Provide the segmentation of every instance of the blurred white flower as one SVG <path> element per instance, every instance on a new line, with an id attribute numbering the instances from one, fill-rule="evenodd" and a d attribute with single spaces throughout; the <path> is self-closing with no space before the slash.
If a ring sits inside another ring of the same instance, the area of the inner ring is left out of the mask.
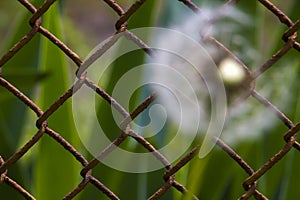
<path id="1" fill-rule="evenodd" d="M 251 57 L 250 51 L 255 52 L 250 46 L 245 49 L 245 44 L 247 40 L 243 35 L 239 34 L 239 30 L 250 25 L 251 20 L 247 15 L 233 7 L 228 6 L 221 9 L 201 8 L 201 12 L 197 15 L 187 16 L 183 23 L 175 25 L 169 28 L 176 31 L 179 34 L 160 33 L 162 32 L 153 33 L 153 39 L 152 44 L 156 47 L 154 63 L 158 63 L 170 69 L 162 70 L 162 68 L 154 67 L 149 71 L 145 72 L 147 77 L 155 77 L 155 82 L 166 83 L 164 87 L 157 88 L 160 97 L 159 100 L 164 106 L 168 114 L 168 118 L 174 123 L 183 127 L 187 135 L 192 130 L 188 129 L 198 123 L 198 133 L 214 136 L 219 136 L 218 133 L 208 133 L 211 126 L 217 122 L 223 126 L 222 112 L 226 111 L 226 101 L 225 86 L 233 88 L 226 88 L 227 96 L 232 94 L 227 92 L 238 91 L 236 86 L 240 86 L 245 79 L 247 75 L 241 65 L 227 54 L 224 50 L 211 43 L 205 41 L 206 37 L 211 36 L 216 38 L 229 49 L 234 46 L 231 50 L 239 56 Z M 249 112 L 248 108 L 244 108 L 242 112 Z M 235 138 L 233 135 L 241 133 L 232 133 L 231 138 Z M 236 126 L 243 126 L 246 125 L 242 123 Z M 170 73 L 171 69 L 175 72 Z M 227 127 L 226 131 L 230 130 Z M 214 129 L 215 132 L 219 130 Z"/>

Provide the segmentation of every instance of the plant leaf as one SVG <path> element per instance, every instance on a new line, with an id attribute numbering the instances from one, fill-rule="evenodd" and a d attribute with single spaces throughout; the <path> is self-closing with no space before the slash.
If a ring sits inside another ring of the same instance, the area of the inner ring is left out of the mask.
<path id="1" fill-rule="evenodd" d="M 37 199 L 60 199 L 70 191 L 71 191 L 76 184 L 79 173 L 79 164 L 69 152 L 64 149 L 61 145 L 48 136 L 43 136 L 39 142 L 39 147 L 35 169 L 35 179 L 36 195 Z M 68 79 L 69 75 L 65 56 L 61 50 L 45 37 L 41 37 L 40 56 L 40 70 L 44 73 L 50 73 L 49 77 L 41 84 L 40 92 L 37 97 L 40 106 L 44 111 L 52 104 L 68 89 Z M 77 139 L 77 134 L 74 128 L 74 126 L 71 113 L 72 113 L 70 102 L 65 102 L 48 120 L 48 124 L 50 128 L 59 133 L 68 141 L 75 146 Z M 43 26 L 59 38 L 62 39 L 62 32 L 59 15 L 58 5 L 54 4 L 43 17 Z"/>

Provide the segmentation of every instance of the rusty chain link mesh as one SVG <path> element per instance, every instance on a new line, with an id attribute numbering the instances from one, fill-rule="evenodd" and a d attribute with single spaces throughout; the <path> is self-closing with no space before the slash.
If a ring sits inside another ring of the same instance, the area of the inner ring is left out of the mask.
<path id="1" fill-rule="evenodd" d="M 118 146 L 128 137 L 132 137 L 166 166 L 166 172 L 161 175 L 165 182 L 159 189 L 148 198 L 150 199 L 158 199 L 172 187 L 182 193 L 189 193 L 185 186 L 175 180 L 175 174 L 196 155 L 199 150 L 200 146 L 197 146 L 179 161 L 171 165 L 166 158 L 155 149 L 155 147 L 139 134 L 132 130 L 125 131 L 102 152 L 98 159 L 87 160 L 85 157 L 58 133 L 51 129 L 46 120 L 57 110 L 61 107 L 63 103 L 72 97 L 74 87 L 78 91 L 83 84 L 95 91 L 110 104 L 113 103 L 115 108 L 121 113 L 134 118 L 140 114 L 157 96 L 151 95 L 130 114 L 126 111 L 108 94 L 96 84 L 90 81 L 88 77 L 82 77 L 68 90 L 63 93 L 47 110 L 42 110 L 28 97 L 6 79 L 0 76 L 0 85 L 29 107 L 37 115 L 36 125 L 38 129 L 37 133 L 22 147 L 7 159 L 2 159 L 9 155 L 1 155 L 0 160 L 0 171 L 2 184 L 7 184 L 21 194 L 27 199 L 36 199 L 32 195 L 19 184 L 9 176 L 9 169 L 13 165 L 46 134 L 53 138 L 58 144 L 62 146 L 81 163 L 82 169 L 80 173 L 82 180 L 72 191 L 65 195 L 64 199 L 72 199 L 89 184 L 93 185 L 111 199 L 120 199 L 117 195 L 97 178 L 92 175 L 91 170 L 99 164 L 99 159 L 114 150 L 114 145 Z M 296 140 L 296 135 L 300 127 L 300 122 L 295 124 L 281 111 L 252 87 L 251 96 L 253 97 L 267 109 L 271 109 L 288 129 L 283 138 L 285 142 L 284 146 L 256 171 L 236 152 L 229 146 L 219 138 L 215 138 L 217 144 L 232 160 L 232 162 L 236 162 L 249 176 L 242 184 L 246 192 L 239 199 L 247 199 L 252 196 L 256 199 L 268 199 L 257 188 L 258 181 L 269 169 L 275 165 L 293 148 L 299 151 L 300 145 Z M 29 42 L 36 34 L 40 34 L 47 38 L 60 49 L 80 68 L 82 61 L 78 55 L 46 29 L 42 25 L 41 20 L 43 15 L 56 0 L 48 0 L 39 8 L 35 8 L 28 0 L 18 0 L 24 7 L 32 13 L 30 20 L 31 30 L 10 49 L 0 60 L 0 69 Z M 297 32 L 300 27 L 300 20 L 294 23 L 288 16 L 268 0 L 258 0 L 262 5 L 278 18 L 280 22 L 287 26 L 286 30 L 282 36 L 282 40 L 286 43 L 274 55 L 258 68 L 251 72 L 254 79 L 261 75 L 283 56 L 292 48 L 300 52 L 300 44 L 295 40 L 297 36 Z M 116 33 L 125 32 L 131 40 L 145 50 L 145 53 L 151 54 L 151 50 L 141 41 L 126 29 L 128 19 L 144 4 L 146 0 L 139 0 L 132 4 L 126 12 L 119 4 L 112 0 L 103 0 L 121 17 L 115 22 Z M 190 0 L 173 1 L 186 6 L 195 13 L 201 12 L 201 9 Z M 231 54 L 233 54 L 216 40 L 212 39 L 214 41 Z M 239 0 L 230 0 L 226 4 L 236 4 Z M 124 123 L 127 124 L 131 122 L 125 119 Z M 195 200 L 199 198 L 191 194 Z M 112 43 L 103 48 L 109 48 Z"/>

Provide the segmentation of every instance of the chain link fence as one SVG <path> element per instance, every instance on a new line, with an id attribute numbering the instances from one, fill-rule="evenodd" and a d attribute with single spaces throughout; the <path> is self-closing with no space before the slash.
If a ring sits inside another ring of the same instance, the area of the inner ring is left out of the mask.
<path id="1" fill-rule="evenodd" d="M 45 110 L 40 109 L 35 102 L 25 95 L 16 87 L 5 78 L 0 75 L 0 85 L 11 93 L 35 113 L 37 117 L 36 121 L 37 133 L 22 147 L 7 159 L 3 160 L 9 155 L 1 155 L 0 160 L 0 166 L 1 180 L 2 184 L 6 184 L 22 195 L 27 199 L 35 199 L 34 196 L 15 180 L 10 177 L 9 169 L 32 148 L 46 134 L 52 138 L 75 158 L 83 166 L 80 174 L 82 178 L 81 182 L 71 191 L 65 195 L 64 199 L 72 199 L 85 188 L 89 183 L 93 185 L 110 199 L 119 199 L 118 195 L 91 173 L 92 169 L 96 167 L 102 158 L 113 151 L 115 147 L 120 145 L 127 137 L 131 137 L 139 143 L 165 166 L 166 166 L 165 173 L 161 175 L 166 182 L 152 194 L 148 199 L 158 199 L 164 195 L 170 188 L 174 188 L 183 194 L 189 194 L 194 200 L 199 198 L 195 195 L 190 193 L 185 186 L 175 179 L 175 174 L 184 166 L 195 157 L 199 151 L 201 145 L 196 146 L 187 154 L 176 163 L 172 164 L 150 143 L 142 136 L 130 128 L 125 130 L 95 159 L 89 160 L 83 155 L 68 141 L 61 136 L 61 134 L 53 130 L 47 123 L 47 119 L 55 112 L 62 107 L 64 102 L 71 98 L 74 90 L 77 91 L 84 85 L 94 91 L 124 116 L 123 126 L 126 126 L 143 111 L 155 100 L 157 94 L 152 94 L 147 98 L 133 111 L 129 113 L 105 91 L 83 74 L 77 74 L 79 78 L 77 82 L 68 90 L 64 93 L 50 106 Z M 278 147 L 278 152 L 268 159 L 269 160 L 256 171 L 236 152 L 228 145 L 219 138 L 215 138 L 216 145 L 223 150 L 233 161 L 250 176 L 241 184 L 246 192 L 241 195 L 240 199 L 247 199 L 253 196 L 256 199 L 268 199 L 257 188 L 259 179 L 283 158 L 293 148 L 299 151 L 300 145 L 296 140 L 296 135 L 300 127 L 300 123 L 295 124 L 280 110 L 252 87 L 249 94 L 267 109 L 271 110 L 282 122 L 288 129 L 283 138 L 285 142 L 284 147 Z M 42 26 L 42 20 L 43 16 L 56 0 L 48 0 L 39 8 L 34 7 L 28 0 L 18 0 L 32 15 L 29 21 L 32 29 L 18 41 L 0 60 L 0 70 L 4 67 L 8 61 L 18 53 L 18 51 L 28 44 L 35 35 L 40 34 L 52 42 L 80 68 L 83 62 L 81 58 L 71 49 L 54 35 Z M 258 0 L 261 4 L 280 20 L 279 21 L 287 27 L 282 37 L 284 44 L 277 52 L 258 68 L 253 71 L 248 70 L 254 80 L 270 68 L 292 48 L 300 52 L 300 43 L 296 42 L 297 32 L 300 27 L 300 20 L 294 22 L 284 13 L 277 7 L 268 0 Z M 131 17 L 147 0 L 139 0 L 134 3 L 125 11 L 117 2 L 110 0 L 103 0 L 108 4 L 110 8 L 120 16 L 115 23 L 116 33 L 124 32 L 131 41 L 141 47 L 147 54 L 151 54 L 151 49 L 142 41 L 126 29 L 128 21 Z M 189 0 L 180 0 L 172 2 L 188 7 L 192 11 L 196 13 L 201 13 L 201 8 Z M 213 38 L 211 38 L 211 42 L 213 42 L 230 54 L 234 55 L 230 50 Z M 115 42 L 110 40 L 101 50 L 105 51 L 111 47 Z M 237 0 L 230 0 L 225 5 L 234 5 L 240 1 Z"/>

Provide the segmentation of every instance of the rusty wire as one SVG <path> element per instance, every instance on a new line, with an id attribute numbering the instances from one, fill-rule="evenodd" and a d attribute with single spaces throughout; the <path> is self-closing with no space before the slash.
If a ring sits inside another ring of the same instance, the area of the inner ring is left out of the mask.
<path id="1" fill-rule="evenodd" d="M 68 151 L 82 165 L 82 169 L 80 173 L 82 180 L 77 186 L 64 197 L 64 199 L 72 199 L 89 184 L 93 185 L 110 199 L 119 199 L 119 197 L 98 179 L 92 175 L 91 171 L 99 162 L 103 158 L 123 142 L 128 136 L 134 139 L 155 156 L 166 168 L 166 170 L 162 177 L 165 183 L 152 194 L 148 199 L 158 199 L 162 196 L 172 187 L 184 194 L 189 192 L 183 185 L 176 181 L 175 174 L 193 158 L 199 150 L 200 146 L 196 146 L 179 161 L 173 165 L 161 154 L 155 148 L 155 147 L 144 138 L 130 128 L 130 121 L 139 115 L 156 98 L 156 94 L 152 94 L 141 103 L 135 110 L 130 113 L 124 109 L 121 105 L 101 88 L 86 77 L 84 72 L 95 59 L 92 56 L 89 64 L 85 66 L 81 66 L 83 62 L 79 56 L 50 32 L 41 25 L 43 15 L 51 6 L 56 0 L 48 0 L 39 8 L 35 8 L 28 0 L 17 0 L 32 13 L 29 23 L 32 27 L 30 31 L 21 38 L 0 60 L 0 70 L 21 49 L 38 33 L 47 38 L 71 59 L 78 67 L 76 74 L 79 78 L 77 82 L 60 96 L 53 104 L 43 111 L 29 98 L 7 80 L 0 76 L 0 85 L 11 93 L 21 101 L 37 115 L 36 124 L 38 131 L 26 144 L 5 161 L 0 155 L 0 164 L 1 182 L 11 187 L 21 194 L 27 199 L 35 199 L 30 193 L 15 181 L 9 177 L 9 168 L 13 165 L 37 143 L 44 134 L 47 134 Z M 100 154 L 97 158 L 89 161 L 65 139 L 61 135 L 50 128 L 47 123 L 47 119 L 81 88 L 82 85 L 86 85 L 114 107 L 124 118 L 121 124 L 123 128 L 122 133 L 105 149 Z M 299 151 L 300 145 L 296 140 L 296 134 L 300 128 L 300 121 L 295 125 L 285 114 L 269 101 L 257 92 L 254 85 L 249 94 L 254 98 L 266 108 L 272 110 L 288 129 L 283 138 L 285 143 L 265 164 L 255 171 L 251 167 L 241 156 L 219 138 L 215 138 L 216 144 L 235 162 L 244 170 L 249 177 L 242 184 L 245 190 L 245 194 L 241 194 L 240 199 L 247 199 L 252 196 L 257 199 L 268 199 L 262 193 L 257 190 L 258 181 L 266 172 L 283 158 L 293 147 Z M 244 63 L 241 63 L 251 76 L 255 79 L 269 69 L 283 56 L 292 48 L 300 52 L 300 44 L 296 41 L 297 33 L 300 27 L 300 20 L 294 22 L 283 12 L 268 0 L 258 0 L 262 5 L 274 15 L 278 18 L 280 22 L 288 27 L 282 36 L 284 44 L 272 57 L 252 72 L 249 69 Z M 130 18 L 147 0 L 138 0 L 130 6 L 126 12 L 115 0 L 103 0 L 119 17 L 115 24 L 116 30 L 116 34 L 123 31 L 128 39 L 135 43 L 148 54 L 151 55 L 152 51 L 142 40 L 126 29 L 127 22 Z M 200 8 L 190 0 L 177 0 L 196 13 L 202 12 Z M 119 37 L 112 37 L 103 48 L 99 49 L 104 53 Z M 212 37 L 213 41 L 240 62 L 241 62 L 233 53 Z M 232 0 L 225 4 L 235 4 L 240 1 Z M 194 199 L 198 199 L 194 194 L 190 194 Z"/>

